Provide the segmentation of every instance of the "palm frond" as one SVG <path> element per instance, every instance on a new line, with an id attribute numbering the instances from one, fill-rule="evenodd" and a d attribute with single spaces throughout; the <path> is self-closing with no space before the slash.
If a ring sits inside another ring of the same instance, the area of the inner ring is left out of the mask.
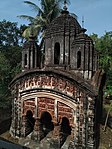
<path id="1" fill-rule="evenodd" d="M 55 14 L 57 17 L 57 15 L 59 12 L 59 4 L 58 3 L 54 3 L 51 7 L 51 11 L 50 9 L 49 12 L 47 15 L 48 18 L 52 16 L 51 15 Z M 55 16 L 54 17 L 55 19 Z M 50 20 L 50 19 L 49 18 L 49 20 Z"/>
<path id="2" fill-rule="evenodd" d="M 24 31 L 23 35 L 26 39 L 26 36 L 28 39 L 31 33 L 38 35 L 36 36 L 38 37 L 44 38 L 44 33 L 46 32 L 44 32 L 49 23 L 55 18 L 59 15 L 60 9 L 62 5 L 63 3 L 64 5 L 64 0 L 42 0 L 40 1 L 40 5 L 41 7 L 38 6 L 34 3 L 27 0 L 23 2 L 27 4 L 36 12 L 36 17 L 34 17 L 23 15 L 17 16 L 20 18 L 25 19 L 29 21 L 30 21 L 31 25 Z M 69 1 L 71 0 L 67 0 L 67 3 L 71 2 Z"/>
<path id="3" fill-rule="evenodd" d="M 30 28 L 29 28 L 25 29 L 25 30 L 22 35 L 24 38 L 28 39 L 30 34 Z"/>
<path id="4" fill-rule="evenodd" d="M 43 14 L 43 12 L 41 8 L 39 6 L 32 2 L 28 1 L 24 1 L 24 3 L 28 4 L 31 8 L 32 6 L 33 12 L 34 10 L 37 14 L 37 11 L 39 16 L 39 14 Z"/>
<path id="5" fill-rule="evenodd" d="M 53 9 L 48 13 L 47 18 L 49 18 L 51 16 L 54 10 Z"/>
<path id="6" fill-rule="evenodd" d="M 35 18 L 30 16 L 24 15 L 18 15 L 20 16 L 16 16 L 20 18 L 20 19 L 24 19 L 30 21 L 32 23 L 33 22 Z"/>
<path id="7" fill-rule="evenodd" d="M 45 31 L 43 31 L 40 37 L 40 38 L 44 38 L 45 36 Z"/>
<path id="8" fill-rule="evenodd" d="M 45 0 L 41 1 L 41 4 L 42 8 L 45 7 L 47 7 L 47 2 L 48 1 Z"/>
<path id="9" fill-rule="evenodd" d="M 46 18 L 44 18 L 41 16 L 36 16 L 35 20 L 36 20 L 40 23 L 45 23 L 46 25 Z"/>
<path id="10" fill-rule="evenodd" d="M 41 25 L 39 24 L 40 25 L 35 25 L 35 29 L 41 29 Z"/>
<path id="11" fill-rule="evenodd" d="M 31 26 L 29 27 L 23 32 L 22 36 L 27 39 L 29 39 L 29 37 L 32 33 L 34 37 L 36 37 L 39 31 L 39 28 L 36 28 L 35 26 Z"/>

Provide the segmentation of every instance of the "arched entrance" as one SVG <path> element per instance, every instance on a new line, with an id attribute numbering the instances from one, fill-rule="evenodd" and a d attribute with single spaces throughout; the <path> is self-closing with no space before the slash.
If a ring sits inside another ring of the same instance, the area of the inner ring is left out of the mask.
<path id="1" fill-rule="evenodd" d="M 40 119 L 40 120 L 42 124 L 44 135 L 45 136 L 51 131 L 54 129 L 54 124 L 53 126 L 52 118 L 49 112 L 46 111 L 42 113 Z"/>
<path id="2" fill-rule="evenodd" d="M 61 127 L 61 132 L 66 133 L 64 134 L 70 135 L 71 133 L 71 128 L 69 124 L 69 119 L 65 117 L 62 118 Z"/>
<path id="3" fill-rule="evenodd" d="M 71 135 L 71 127 L 69 123 L 69 119 L 67 117 L 63 117 L 62 120 L 61 124 L 60 125 L 60 136 L 59 134 L 60 140 L 60 148 L 66 140 L 66 137 L 67 139 L 68 135 Z"/>
<path id="4" fill-rule="evenodd" d="M 25 132 L 26 136 L 32 132 L 34 128 L 35 120 L 33 117 L 33 114 L 31 110 L 28 110 L 26 113 L 26 124 L 25 122 L 26 134 Z"/>

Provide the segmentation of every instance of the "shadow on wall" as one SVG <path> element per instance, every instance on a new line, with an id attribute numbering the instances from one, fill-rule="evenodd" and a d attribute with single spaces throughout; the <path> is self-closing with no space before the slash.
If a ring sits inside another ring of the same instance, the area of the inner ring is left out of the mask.
<path id="1" fill-rule="evenodd" d="M 4 119 L 1 123 L 0 121 L 0 134 L 2 134 L 9 130 L 10 128 L 11 122 L 11 118 L 9 118 L 5 120 Z"/>
<path id="2" fill-rule="evenodd" d="M 60 139 L 60 147 L 63 145 L 69 135 L 71 135 L 71 128 L 69 123 L 69 119 L 65 117 L 64 118 L 63 116 L 62 121 L 60 125 L 61 126 L 60 129 L 59 137 Z"/>
<path id="3" fill-rule="evenodd" d="M 28 110 L 26 114 L 26 136 L 32 132 L 34 130 L 35 120 L 33 117 L 33 114 L 31 110 Z"/>
<path id="4" fill-rule="evenodd" d="M 0 109 L 0 134 L 4 133 L 5 132 L 10 129 L 11 121 L 11 108 L 9 109 Z"/>
<path id="5" fill-rule="evenodd" d="M 52 118 L 50 114 L 50 113 L 45 111 L 45 112 L 42 113 L 40 119 L 41 124 L 42 122 L 43 133 L 44 131 L 44 136 L 45 136 L 51 131 L 54 129 L 54 124 L 53 126 Z"/>

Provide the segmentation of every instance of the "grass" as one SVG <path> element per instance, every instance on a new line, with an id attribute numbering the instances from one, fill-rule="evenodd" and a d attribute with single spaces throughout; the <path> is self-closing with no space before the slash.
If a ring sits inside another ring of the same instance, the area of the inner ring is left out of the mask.
<path id="1" fill-rule="evenodd" d="M 108 127 L 107 127 L 105 132 L 104 130 L 104 125 L 101 125 L 100 130 L 100 145 L 99 149 L 112 149 L 112 129 L 111 129 Z"/>
<path id="2" fill-rule="evenodd" d="M 106 125 L 106 129 L 104 132 L 104 127 L 105 121 L 108 111 L 110 108 L 110 104 L 104 104 L 103 116 L 102 121 L 103 122 L 101 126 L 100 127 L 100 145 L 99 149 L 112 149 L 112 129 L 107 126 Z M 109 114 L 109 117 L 112 117 L 112 108 Z"/>
<path id="3" fill-rule="evenodd" d="M 110 108 L 110 104 L 106 104 L 105 106 L 104 104 L 104 107 L 106 111 L 107 113 Z M 112 108 L 111 106 L 110 116 L 112 116 Z"/>

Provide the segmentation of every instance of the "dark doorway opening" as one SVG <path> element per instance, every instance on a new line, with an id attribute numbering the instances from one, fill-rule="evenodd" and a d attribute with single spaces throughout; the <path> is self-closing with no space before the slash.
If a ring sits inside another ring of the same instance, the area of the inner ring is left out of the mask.
<path id="1" fill-rule="evenodd" d="M 42 113 L 40 120 L 42 124 L 44 135 L 45 136 L 51 131 L 54 129 L 54 124 L 53 126 L 52 118 L 50 114 L 50 113 L 45 111 L 45 112 Z"/>
<path id="2" fill-rule="evenodd" d="M 54 64 L 59 64 L 60 60 L 60 44 L 59 43 L 55 43 L 54 52 Z"/>
<path id="3" fill-rule="evenodd" d="M 26 136 L 32 132 L 34 128 L 35 123 L 35 119 L 33 118 L 33 114 L 31 110 L 28 110 L 26 114 L 26 121 L 25 125 L 26 129 L 26 133 L 25 131 Z"/>
<path id="4" fill-rule="evenodd" d="M 59 135 L 60 139 L 60 148 L 66 140 L 69 135 L 71 135 L 71 127 L 69 123 L 69 121 L 67 117 L 63 117 L 62 120 L 60 130 L 60 137 Z"/>
<path id="5" fill-rule="evenodd" d="M 70 135 L 71 133 L 71 129 L 68 118 L 64 117 L 62 118 L 61 127 L 61 132 L 66 133 L 64 134 Z"/>
<path id="6" fill-rule="evenodd" d="M 81 52 L 79 50 L 77 53 L 77 68 L 80 68 L 81 66 Z"/>
<path id="7" fill-rule="evenodd" d="M 24 61 L 24 65 L 26 68 L 27 64 L 27 54 L 25 54 Z"/>
<path id="8" fill-rule="evenodd" d="M 33 68 L 35 68 L 35 50 L 33 50 Z"/>

